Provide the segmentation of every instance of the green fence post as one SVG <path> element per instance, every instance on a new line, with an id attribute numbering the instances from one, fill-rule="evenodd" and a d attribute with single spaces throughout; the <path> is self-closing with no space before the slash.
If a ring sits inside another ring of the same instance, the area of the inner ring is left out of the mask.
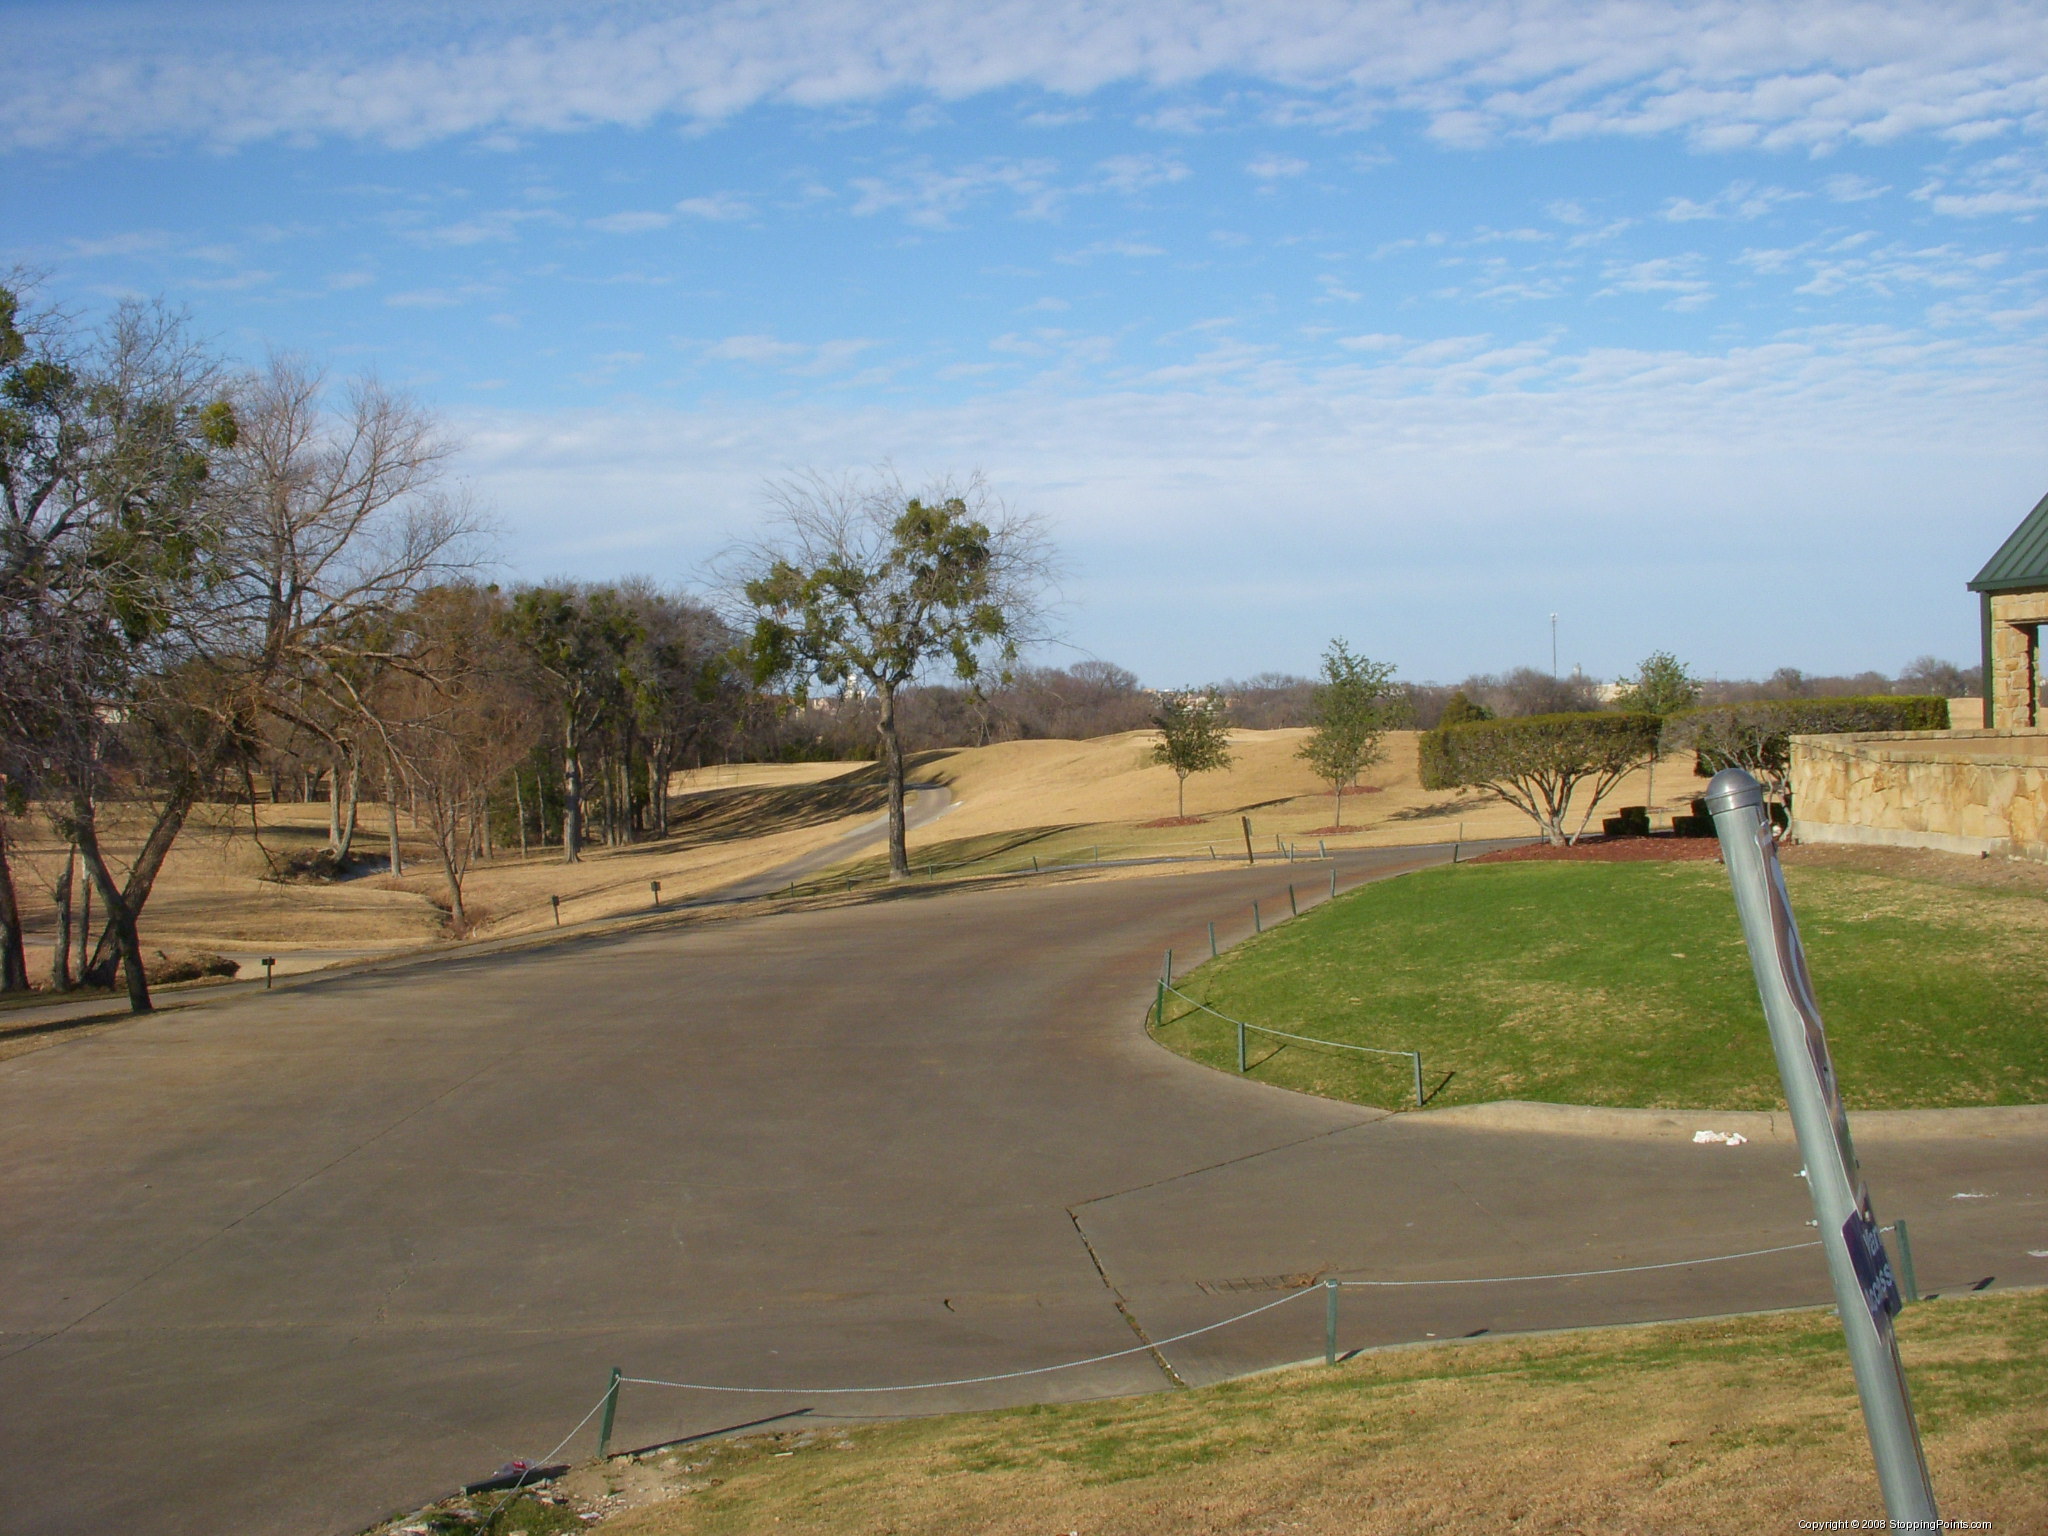
<path id="1" fill-rule="evenodd" d="M 1032 855 L 1032 869 L 1035 874 L 1040 872 L 1040 866 L 1038 856 L 1035 854 Z"/>
<path id="2" fill-rule="evenodd" d="M 1412 1053 L 1414 1064 L 1414 1085 L 1417 1108 L 1423 1107 L 1425 1101 L 1424 1094 L 1422 1060 L 1420 1052 Z"/>
<path id="3" fill-rule="evenodd" d="M 1330 899 L 1334 901 L 1337 895 L 1337 873 L 1333 867 L 1330 873 Z"/>
<path id="4" fill-rule="evenodd" d="M 1319 839 L 1318 843 L 1319 853 L 1319 857 L 1326 859 L 1328 858 L 1327 848 L 1325 839 Z"/>
<path id="5" fill-rule="evenodd" d="M 608 1456 L 613 1432 L 622 1373 L 621 1369 L 615 1366 L 611 1370 L 600 1423 L 599 1436 L 599 1455 L 600 1461 Z"/>
<path id="6" fill-rule="evenodd" d="M 1165 984 L 1171 985 L 1173 976 L 1173 948 L 1168 948 L 1165 952 L 1163 976 Z"/>
<path id="7" fill-rule="evenodd" d="M 1262 933 L 1262 921 L 1260 911 L 1260 907 L 1258 901 L 1254 900 L 1252 904 L 1254 913 L 1255 933 Z"/>
<path id="8" fill-rule="evenodd" d="M 1906 1221 L 1901 1218 L 1895 1220 L 1893 1224 L 1898 1251 L 1899 1275 L 1905 1300 L 1916 1305 L 1922 1299 L 1918 1290 L 1909 1234 Z"/>
<path id="9" fill-rule="evenodd" d="M 1288 888 L 1290 907 L 1290 915 L 1299 917 L 1298 905 L 1294 883 L 1289 883 Z"/>
<path id="10" fill-rule="evenodd" d="M 1208 926 L 1208 938 L 1212 959 L 1217 958 L 1218 954 L 1217 942 L 1214 921 L 1209 921 Z"/>
<path id="11" fill-rule="evenodd" d="M 1240 1020 L 1236 1024 L 1237 1046 L 1237 1069 L 1240 1075 L 1244 1075 L 1247 1071 L 1247 1054 L 1246 1027 Z"/>
<path id="12" fill-rule="evenodd" d="M 1253 849 L 1251 824 L 1249 816 L 1242 816 L 1241 819 L 1246 850 L 1248 866 L 1256 863 Z"/>
<path id="13" fill-rule="evenodd" d="M 1156 1000 L 1156 1027 L 1163 1028 L 1165 1021 L 1165 1009 L 1166 985 L 1163 980 L 1158 984 Z"/>
<path id="14" fill-rule="evenodd" d="M 1326 1296 L 1325 1321 L 1325 1349 L 1326 1365 L 1333 1366 L 1337 1363 L 1337 1343 L 1339 1282 L 1333 1279 L 1325 1279 L 1324 1284 Z"/>

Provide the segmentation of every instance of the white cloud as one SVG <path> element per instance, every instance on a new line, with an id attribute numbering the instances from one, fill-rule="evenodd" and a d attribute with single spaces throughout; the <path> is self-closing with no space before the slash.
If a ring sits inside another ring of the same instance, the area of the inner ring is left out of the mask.
<path id="1" fill-rule="evenodd" d="M 1660 644 L 1733 676 L 1840 655 L 1845 664 L 1899 666 L 1920 650 L 1962 655 L 1974 641 L 1975 610 L 1961 583 L 2038 495 L 2048 456 L 2037 429 L 2045 397 L 2033 342 L 1960 348 L 1931 333 L 1877 326 L 1821 328 L 1727 349 L 1571 348 L 1543 339 L 1359 337 L 1327 367 L 1287 364 L 1225 339 L 1147 386 L 1047 390 L 1035 380 L 940 405 L 721 402 L 695 409 L 476 414 L 457 421 L 479 489 L 505 513 L 524 572 L 682 574 L 751 523 L 764 477 L 806 464 L 832 470 L 893 458 L 909 477 L 979 465 L 1018 504 L 1044 514 L 1078 570 L 1074 638 L 1158 681 L 1309 663 L 1332 632 L 1427 677 L 1512 664 L 1519 625 L 1535 647 L 1548 610 L 1575 613 L 1589 668 L 1620 667 Z M 1038 331 L 996 355 L 1054 369 L 1102 338 Z M 1718 610 L 1701 559 L 1743 574 L 1743 623 Z M 1722 543 L 1703 557 L 1696 532 L 1710 518 Z M 603 518 L 561 519 L 562 506 L 603 506 Z M 1286 519 L 1246 518 L 1245 508 L 1278 505 Z M 1468 619 L 1446 631 L 1441 616 L 1451 602 Z"/>
<path id="2" fill-rule="evenodd" d="M 2038 129 L 2048 98 L 2048 29 L 2027 0 L 1991 0 L 1962 9 L 1939 0 L 1786 0 L 1774 5 L 1643 6 L 1636 0 L 1478 0 L 1456 7 L 1416 7 L 1404 0 L 1217 0 L 1194 11 L 1133 0 L 912 0 L 884 9 L 811 0 L 616 0 L 565 11 L 537 6 L 481 24 L 464 7 L 412 11 L 395 39 L 368 11 L 255 12 L 203 4 L 133 17 L 117 36 L 99 15 L 50 6 L 11 13 L 9 62 L 0 68 L 0 142 L 31 148 L 194 137 L 228 144 L 337 135 L 411 144 L 458 135 L 518 138 L 603 124 L 640 128 L 663 119 L 713 125 L 761 104 L 844 110 L 921 92 L 939 102 L 1019 86 L 1079 99 L 1118 82 L 1182 93 L 1226 78 L 1258 80 L 1354 125 L 1385 109 L 1421 114 L 1440 142 L 1477 145 L 1505 135 L 1681 134 L 1702 147 L 1820 148 L 1940 132 L 1959 140 Z M 1161 131 L 1200 131 L 1220 109 L 1184 98 L 1155 109 L 1146 121 Z"/>
<path id="3" fill-rule="evenodd" d="M 886 211 L 897 211 L 911 224 L 934 229 L 952 228 L 953 216 L 991 192 L 1008 191 L 1020 201 L 1019 213 L 1026 217 L 1043 217 L 1051 211 L 1061 192 L 1050 180 L 1058 168 L 1053 161 L 1040 159 L 1017 160 L 993 159 L 943 170 L 923 158 L 899 169 L 893 176 L 856 178 L 852 184 L 858 195 L 851 211 L 858 217 Z"/>
<path id="4" fill-rule="evenodd" d="M 767 334 L 733 335 L 713 342 L 697 344 L 698 353 L 707 360 L 761 367 L 773 367 L 799 377 L 817 377 L 840 373 L 852 365 L 861 354 L 873 348 L 874 342 L 861 338 L 838 338 L 815 344 L 789 342 Z"/>
<path id="5" fill-rule="evenodd" d="M 1852 203 L 1872 200 L 1891 190 L 1888 186 L 1861 175 L 1844 173 L 1831 176 L 1823 180 L 1823 188 L 1829 198 L 1837 203 Z"/>
<path id="6" fill-rule="evenodd" d="M 1128 154 L 1110 157 L 1098 164 L 1099 186 L 1110 191 L 1129 194 L 1151 186 L 1174 183 L 1187 179 L 1191 172 L 1184 162 L 1173 156 L 1154 154 Z"/>
<path id="7" fill-rule="evenodd" d="M 1629 262 L 1610 263 L 1603 272 L 1604 287 L 1595 296 L 1605 296 L 1617 293 L 1671 294 L 1665 307 L 1680 312 L 1696 309 L 1711 301 L 1714 295 L 1711 283 L 1700 275 L 1705 261 L 1696 252 L 1682 255 Z"/>
<path id="8" fill-rule="evenodd" d="M 1747 180 L 1733 183 L 1702 203 L 1678 196 L 1668 199 L 1661 216 L 1669 222 L 1685 222 L 1703 220 L 1755 220 L 1783 203 L 1802 199 L 1808 194 L 1774 186 L 1759 187 Z"/>
<path id="9" fill-rule="evenodd" d="M 1265 181 L 1296 177 L 1305 173 L 1310 168 L 1308 161 L 1275 153 L 1268 153 L 1255 158 L 1245 167 L 1249 175 Z"/>
<path id="10" fill-rule="evenodd" d="M 752 216 L 754 209 L 750 204 L 731 194 L 721 192 L 707 196 L 692 197 L 681 200 L 675 206 L 675 211 L 689 217 L 715 222 L 727 222 L 745 219 Z"/>
<path id="11" fill-rule="evenodd" d="M 625 234 L 640 233 L 665 228 L 673 222 L 673 215 L 652 211 L 628 211 L 593 219 L 588 221 L 591 228 L 607 233 Z"/>

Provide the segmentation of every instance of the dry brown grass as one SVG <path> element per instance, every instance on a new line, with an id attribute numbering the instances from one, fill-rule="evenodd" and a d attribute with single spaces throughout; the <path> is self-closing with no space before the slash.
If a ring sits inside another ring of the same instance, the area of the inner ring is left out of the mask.
<path id="1" fill-rule="evenodd" d="M 1058 829 L 1041 847 L 1051 863 L 1099 844 L 1121 856 L 1243 847 L 1239 816 L 1251 815 L 1261 848 L 1277 836 L 1308 841 L 1331 820 L 1331 797 L 1294 755 L 1306 731 L 1235 732 L 1236 765 L 1189 781 L 1188 810 L 1207 824 L 1151 827 L 1175 808 L 1173 774 L 1148 760 L 1150 733 L 1138 732 L 1083 742 L 1033 741 L 923 754 L 912 769 L 915 781 L 946 783 L 957 801 L 950 813 L 911 836 L 912 850 L 929 850 L 1032 829 Z M 648 911 L 656 879 L 665 903 L 691 898 L 812 853 L 883 809 L 880 771 L 870 763 L 736 765 L 677 775 L 674 836 L 621 848 L 591 848 L 580 865 L 566 867 L 553 849 L 499 855 L 473 868 L 464 895 L 477 920 L 472 937 L 497 937 L 550 928 L 558 895 L 565 923 Z M 441 881 L 408 823 L 401 827 L 408 868 L 401 880 L 374 871 L 347 881 L 280 883 L 269 878 L 269 854 L 310 853 L 324 843 L 327 807 L 319 803 L 257 806 L 258 844 L 247 807 L 210 807 L 195 815 L 167 863 L 142 922 L 145 948 L 278 954 L 320 964 L 327 953 L 399 950 L 446 938 Z M 1426 793 L 1416 779 L 1416 733 L 1394 735 L 1387 762 L 1363 776 L 1372 792 L 1346 793 L 1344 846 L 1363 846 L 1527 835 L 1528 819 L 1490 797 Z M 16 873 L 32 938 L 31 970 L 46 975 L 53 920 L 50 894 L 65 852 L 38 816 L 17 823 Z M 386 849 L 387 809 L 365 803 L 357 851 L 375 867 Z M 140 841 L 143 819 L 110 806 L 107 844 L 118 863 Z M 1658 774 L 1671 804 L 1697 786 L 1675 759 Z M 1613 804 L 1641 800 L 1641 777 L 1624 785 Z"/>
<path id="2" fill-rule="evenodd" d="M 1405 1349 L 1193 1391 L 848 1429 L 833 1427 L 690 1447 L 578 1469 L 562 1487 L 580 1506 L 618 1512 L 601 1525 L 616 1536 L 735 1536 L 763 1531 L 901 1536 L 1107 1536 L 1484 1532 L 1780 1535 L 1799 1522 L 1883 1515 L 1838 1327 L 1829 1312 L 1811 1312 Z M 2048 1296 L 2036 1292 L 1969 1298 L 1908 1309 L 1899 1329 L 1938 1496 L 1947 1516 L 1989 1520 L 1999 1533 L 2048 1530 Z"/>

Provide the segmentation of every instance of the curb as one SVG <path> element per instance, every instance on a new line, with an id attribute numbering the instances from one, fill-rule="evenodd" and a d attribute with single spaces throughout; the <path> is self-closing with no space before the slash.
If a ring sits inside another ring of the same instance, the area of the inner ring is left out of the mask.
<path id="1" fill-rule="evenodd" d="M 1789 1115 L 1786 1111 L 1650 1110 L 1511 1101 L 1406 1112 L 1393 1117 L 1395 1123 L 1436 1123 L 1456 1127 L 1618 1138 L 1691 1140 L 1698 1131 L 1735 1132 L 1750 1140 L 1792 1143 L 1796 1140 Z M 1851 1112 L 1851 1131 L 1870 1140 L 1986 1139 L 2017 1135 L 2048 1135 L 2048 1105 L 2027 1105 Z"/>

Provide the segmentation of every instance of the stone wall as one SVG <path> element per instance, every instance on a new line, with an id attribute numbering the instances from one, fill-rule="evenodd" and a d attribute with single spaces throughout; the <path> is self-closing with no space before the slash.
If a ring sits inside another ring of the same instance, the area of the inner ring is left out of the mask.
<path id="1" fill-rule="evenodd" d="M 2048 732 L 1994 729 L 1792 737 L 1791 776 L 1794 837 L 1810 842 L 1847 842 L 1936 849 L 1960 853 L 2009 855 L 2048 861 Z"/>

